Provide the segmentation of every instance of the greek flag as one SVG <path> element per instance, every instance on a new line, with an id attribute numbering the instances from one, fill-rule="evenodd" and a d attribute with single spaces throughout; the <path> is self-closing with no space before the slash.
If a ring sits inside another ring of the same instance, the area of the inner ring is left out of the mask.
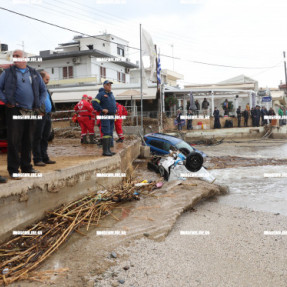
<path id="1" fill-rule="evenodd" d="M 160 85 L 161 83 L 161 76 L 160 78 L 161 69 L 160 58 L 158 55 L 157 69 L 157 80 Z"/>

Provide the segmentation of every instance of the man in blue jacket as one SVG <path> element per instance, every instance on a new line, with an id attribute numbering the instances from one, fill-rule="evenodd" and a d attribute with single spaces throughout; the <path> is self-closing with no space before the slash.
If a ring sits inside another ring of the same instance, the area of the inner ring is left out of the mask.
<path id="1" fill-rule="evenodd" d="M 111 91 L 111 85 L 114 83 L 107 80 L 103 84 L 103 88 L 100 88 L 97 96 L 92 102 L 94 109 L 101 112 L 100 117 L 101 115 L 101 130 L 103 134 L 103 156 L 111 156 L 116 153 L 111 152 L 110 147 L 113 146 L 113 132 L 115 115 L 117 110 L 115 97 Z"/>
<path id="2" fill-rule="evenodd" d="M 0 77 L 0 100 L 6 104 L 6 116 L 8 139 L 8 151 L 7 158 L 8 172 L 13 179 L 19 179 L 18 175 L 14 175 L 19 173 L 19 166 L 21 168 L 22 173 L 36 173 L 31 164 L 31 146 L 35 124 L 35 116 L 40 113 L 40 106 L 44 103 L 47 92 L 45 85 L 39 73 L 34 69 L 27 65 L 26 58 L 24 58 L 24 52 L 20 50 L 14 50 L 13 55 L 14 65 L 4 71 Z"/>

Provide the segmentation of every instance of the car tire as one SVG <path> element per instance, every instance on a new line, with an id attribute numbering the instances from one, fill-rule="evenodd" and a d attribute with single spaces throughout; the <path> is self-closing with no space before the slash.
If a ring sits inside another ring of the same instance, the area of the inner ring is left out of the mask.
<path id="1" fill-rule="evenodd" d="M 192 152 L 194 153 L 190 153 L 186 158 L 185 166 L 188 170 L 192 172 L 196 172 L 200 170 L 203 164 L 203 159 L 202 155 L 196 152 Z"/>
<path id="2" fill-rule="evenodd" d="M 168 181 L 169 177 L 169 176 L 168 172 L 164 169 L 164 167 L 160 165 L 159 168 L 159 170 L 160 176 L 164 178 L 164 180 Z"/>
<path id="3" fill-rule="evenodd" d="M 159 169 L 158 165 L 155 164 L 151 162 L 148 162 L 147 166 L 148 170 L 153 171 L 157 173 L 159 173 Z"/>

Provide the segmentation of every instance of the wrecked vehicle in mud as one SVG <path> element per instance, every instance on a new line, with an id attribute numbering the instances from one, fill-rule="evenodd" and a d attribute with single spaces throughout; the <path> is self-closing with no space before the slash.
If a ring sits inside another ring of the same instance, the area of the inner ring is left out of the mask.
<path id="1" fill-rule="evenodd" d="M 173 136 L 161 133 L 149 133 L 144 136 L 144 140 L 146 145 L 150 147 L 151 152 L 158 155 L 165 155 L 169 154 L 171 149 L 178 150 L 184 154 L 184 155 L 188 155 L 189 153 L 196 152 L 200 154 L 204 158 L 207 156 L 202 152 L 196 149 L 183 140 Z"/>
<path id="2" fill-rule="evenodd" d="M 152 153 L 157 154 L 162 156 L 154 156 L 151 161 L 148 162 L 148 169 L 156 172 L 160 174 L 168 182 L 170 175 L 172 171 L 178 170 L 184 171 L 197 172 L 202 169 L 203 163 L 204 162 L 203 157 L 207 157 L 204 153 L 197 150 L 192 147 L 184 141 L 175 137 L 169 135 L 158 133 L 152 133 L 144 136 L 145 144 L 150 147 Z"/>

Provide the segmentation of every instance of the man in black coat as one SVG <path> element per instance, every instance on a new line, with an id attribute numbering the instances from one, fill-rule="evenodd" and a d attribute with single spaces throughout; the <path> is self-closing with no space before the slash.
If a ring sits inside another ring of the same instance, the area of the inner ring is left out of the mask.
<path id="1" fill-rule="evenodd" d="M 260 125 L 260 117 L 261 115 L 260 108 L 257 104 L 255 111 L 255 126 L 259 127 Z"/>
<path id="2" fill-rule="evenodd" d="M 241 115 L 242 117 L 241 110 L 241 106 L 239 106 L 236 112 L 237 114 L 238 123 L 238 127 L 240 127 L 241 123 Z"/>
<path id="3" fill-rule="evenodd" d="M 51 117 L 51 113 L 55 111 L 55 106 L 53 102 L 51 97 L 51 93 L 47 90 L 47 94 L 44 105 L 42 107 L 44 115 L 42 116 L 42 120 L 38 120 L 36 123 L 36 127 L 35 129 L 32 147 L 34 164 L 36 166 L 44 166 L 47 164 L 54 164 L 57 162 L 50 160 L 47 152 L 48 148 L 48 142 L 51 130 L 51 124 L 52 126 Z M 48 73 L 44 71 L 41 71 L 40 74 L 46 86 L 49 83 L 50 77 Z"/>
<path id="4" fill-rule="evenodd" d="M 219 128 L 221 128 L 220 120 L 220 116 L 219 111 L 216 106 L 213 113 L 214 119 L 214 129 Z"/>
<path id="5" fill-rule="evenodd" d="M 193 115 L 193 114 L 192 110 L 188 110 L 187 116 L 190 117 L 190 118 L 187 118 L 187 130 L 192 130 L 193 129 L 192 124 L 192 118 L 191 118 Z"/>
<path id="6" fill-rule="evenodd" d="M 248 120 L 249 114 L 247 110 L 245 109 L 243 112 L 244 122 L 244 126 L 247 127 L 248 125 Z"/>

